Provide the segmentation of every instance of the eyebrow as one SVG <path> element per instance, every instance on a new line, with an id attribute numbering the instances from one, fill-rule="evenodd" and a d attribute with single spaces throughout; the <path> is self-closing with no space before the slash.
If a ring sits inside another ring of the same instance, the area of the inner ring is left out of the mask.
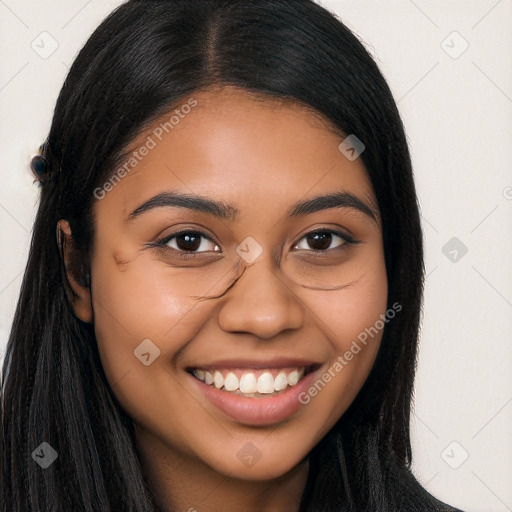
<path id="1" fill-rule="evenodd" d="M 239 210 L 235 207 L 226 203 L 200 196 L 175 192 L 163 192 L 143 203 L 130 214 L 127 220 L 135 219 L 144 213 L 158 207 L 168 207 L 183 208 L 209 214 L 222 219 L 236 220 Z M 311 198 L 294 204 L 287 212 L 287 217 L 300 217 L 328 209 L 339 208 L 346 208 L 358 211 L 364 214 L 377 224 L 379 216 L 374 205 L 369 205 L 354 195 L 343 191 L 332 193 Z"/>
<path id="2" fill-rule="evenodd" d="M 312 198 L 295 204 L 288 212 L 288 217 L 296 217 L 311 214 L 316 212 L 334 208 L 346 208 L 358 211 L 366 215 L 376 224 L 379 216 L 373 204 L 368 204 L 354 195 L 349 193 L 341 191 Z"/>
<path id="3" fill-rule="evenodd" d="M 129 215 L 128 220 L 131 220 L 152 209 L 159 207 L 172 207 L 183 208 L 210 214 L 223 219 L 228 219 L 235 220 L 239 211 L 234 207 L 226 204 L 222 202 L 199 196 L 174 192 L 165 192 L 155 196 L 144 203 L 135 210 Z"/>

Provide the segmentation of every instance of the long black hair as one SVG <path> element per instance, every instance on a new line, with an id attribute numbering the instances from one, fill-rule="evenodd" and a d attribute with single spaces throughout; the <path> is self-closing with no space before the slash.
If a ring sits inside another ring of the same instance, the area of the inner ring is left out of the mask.
<path id="1" fill-rule="evenodd" d="M 422 299 L 424 270 L 421 227 L 409 153 L 403 126 L 390 90 L 376 64 L 360 42 L 339 19 L 311 0 L 131 0 L 120 6 L 102 22 L 76 58 L 59 95 L 49 135 L 41 147 L 52 173 L 43 183 L 28 261 L 3 366 L 1 421 L 1 495 L 3 511 L 155 512 L 156 507 L 134 443 L 133 425 L 116 400 L 103 371 L 92 326 L 75 317 L 63 260 L 63 249 L 55 234 L 58 220 L 69 220 L 76 254 L 69 267 L 82 284 L 90 284 L 89 265 L 94 240 L 93 191 L 110 177 L 123 151 L 141 130 L 197 91 L 228 85 L 273 98 L 310 106 L 345 134 L 355 134 L 367 147 L 361 156 L 375 192 L 382 220 L 389 305 L 399 302 L 403 310 L 386 326 L 376 361 L 368 378 L 352 405 L 310 455 L 310 469 L 300 511 L 365 511 L 380 512 L 445 510 L 442 504 L 425 491 L 411 473 L 409 422 Z M 59 460 L 43 471 L 31 454 L 45 441 L 57 452 Z"/>

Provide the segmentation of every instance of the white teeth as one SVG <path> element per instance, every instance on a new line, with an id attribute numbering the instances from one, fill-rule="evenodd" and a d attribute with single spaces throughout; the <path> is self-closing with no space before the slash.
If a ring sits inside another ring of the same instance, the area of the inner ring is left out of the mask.
<path id="1" fill-rule="evenodd" d="M 265 394 L 269 394 L 274 392 L 274 378 L 270 372 L 265 372 L 261 374 L 257 381 L 257 392 Z"/>
<path id="2" fill-rule="evenodd" d="M 254 374 L 249 372 L 241 376 L 239 388 L 242 393 L 257 393 L 257 382 L 256 378 Z"/>
<path id="3" fill-rule="evenodd" d="M 253 397 L 259 395 L 270 395 L 283 390 L 290 386 L 295 386 L 302 378 L 305 372 L 305 368 L 296 368 L 290 371 L 288 370 L 283 370 L 278 373 L 275 379 L 271 370 L 265 370 L 257 377 L 253 371 L 243 372 L 239 379 L 233 371 L 229 371 L 224 375 L 220 370 L 211 371 L 199 369 L 194 369 L 193 373 L 195 377 L 208 385 L 214 385 L 217 389 L 221 389 L 241 395 L 247 395 Z"/>
<path id="4" fill-rule="evenodd" d="M 297 370 L 293 370 L 287 377 L 287 381 L 290 386 L 296 385 L 299 379 L 299 374 Z"/>
<path id="5" fill-rule="evenodd" d="M 274 381 L 274 388 L 277 392 L 278 391 L 285 389 L 288 385 L 286 374 L 283 370 L 276 377 Z"/>
<path id="6" fill-rule="evenodd" d="M 213 376 L 214 380 L 214 383 L 215 387 L 219 389 L 223 387 L 224 383 L 224 379 L 220 371 L 215 371 Z"/>
<path id="7" fill-rule="evenodd" d="M 224 381 L 224 388 L 228 391 L 234 391 L 238 389 L 239 385 L 238 379 L 234 373 L 230 372 L 229 372 L 226 377 Z"/>

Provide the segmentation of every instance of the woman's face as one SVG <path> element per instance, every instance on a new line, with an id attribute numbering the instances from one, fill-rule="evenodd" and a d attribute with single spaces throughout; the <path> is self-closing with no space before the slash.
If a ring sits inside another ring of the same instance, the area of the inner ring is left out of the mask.
<path id="1" fill-rule="evenodd" d="M 134 423 L 140 449 L 159 454 L 171 464 L 186 460 L 223 474 L 250 480 L 274 479 L 297 466 L 347 409 L 366 379 L 379 346 L 386 307 L 387 285 L 380 223 L 374 193 L 360 159 L 348 159 L 338 147 L 343 140 L 305 109 L 258 99 L 246 93 L 227 88 L 220 91 L 199 93 L 167 116 L 138 138 L 132 149 L 138 153 L 118 176 L 125 176 L 102 189 L 95 204 L 96 231 L 92 264 L 92 296 L 93 320 L 102 362 L 112 390 Z M 322 196 L 332 196 L 327 200 L 311 201 Z"/>

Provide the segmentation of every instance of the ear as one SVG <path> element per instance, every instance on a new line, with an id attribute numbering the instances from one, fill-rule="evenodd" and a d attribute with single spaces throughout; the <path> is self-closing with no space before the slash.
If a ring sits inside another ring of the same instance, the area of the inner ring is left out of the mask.
<path id="1" fill-rule="evenodd" d="M 84 277 L 81 273 L 81 268 L 75 247 L 73 245 L 73 240 L 70 226 L 68 220 L 60 220 L 57 224 L 57 239 L 64 261 L 66 275 L 73 295 L 70 299 L 73 305 L 76 316 L 84 322 L 89 323 L 93 323 L 93 312 L 90 286 L 88 286 Z"/>

